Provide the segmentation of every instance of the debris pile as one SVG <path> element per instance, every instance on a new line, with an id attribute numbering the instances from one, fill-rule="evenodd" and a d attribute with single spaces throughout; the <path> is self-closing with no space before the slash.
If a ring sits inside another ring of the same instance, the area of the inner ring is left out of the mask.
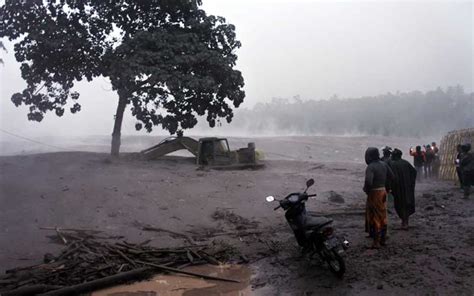
<path id="1" fill-rule="evenodd" d="M 110 241 L 110 237 L 99 236 L 97 232 L 80 230 L 62 230 L 56 229 L 55 239 L 65 244 L 65 248 L 56 256 L 49 254 L 44 255 L 44 263 L 37 265 L 12 269 L 6 271 L 5 275 L 0 275 L 0 295 L 34 295 L 42 293 L 46 295 L 68 295 L 81 293 L 98 289 L 114 284 L 148 277 L 158 272 L 169 272 L 185 274 L 213 280 L 233 281 L 233 280 L 197 274 L 182 270 L 185 266 L 204 264 L 218 264 L 223 261 L 227 261 L 237 253 L 231 246 L 222 244 L 195 245 L 170 248 L 157 248 L 148 245 L 150 241 L 134 244 L 124 241 Z"/>

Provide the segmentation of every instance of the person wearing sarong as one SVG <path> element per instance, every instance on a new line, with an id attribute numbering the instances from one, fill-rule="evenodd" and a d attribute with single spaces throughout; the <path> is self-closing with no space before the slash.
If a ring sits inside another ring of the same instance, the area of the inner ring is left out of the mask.
<path id="1" fill-rule="evenodd" d="M 393 173 L 387 164 L 380 160 L 379 150 L 374 147 L 369 147 L 366 151 L 365 156 L 365 160 L 367 164 L 365 180 L 363 190 L 367 194 L 366 213 L 366 230 L 373 239 L 372 248 L 378 248 L 382 245 L 385 245 L 387 226 L 387 190 L 393 178 Z"/>
<path id="2" fill-rule="evenodd" d="M 407 161 L 402 158 L 402 151 L 398 149 L 394 149 L 389 165 L 392 170 L 395 177 L 392 181 L 391 187 L 394 198 L 394 206 L 396 211 L 402 222 L 402 229 L 407 230 L 408 228 L 409 216 L 415 212 L 415 187 L 417 172 L 415 168 Z"/>

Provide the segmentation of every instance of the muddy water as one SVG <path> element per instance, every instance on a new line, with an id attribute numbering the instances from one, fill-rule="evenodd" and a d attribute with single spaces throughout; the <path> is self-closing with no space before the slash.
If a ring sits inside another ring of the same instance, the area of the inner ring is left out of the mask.
<path id="1" fill-rule="evenodd" d="M 232 279 L 240 281 L 240 283 L 233 283 L 210 280 L 205 280 L 198 278 L 189 276 L 172 274 L 173 275 L 158 275 L 146 281 L 139 282 L 128 285 L 123 285 L 97 291 L 92 294 L 92 296 L 198 296 L 202 295 L 243 296 L 251 295 L 251 291 L 250 282 L 251 272 L 248 267 L 236 265 L 223 265 L 219 266 L 205 265 L 186 268 L 184 270 L 198 273 L 208 275 Z"/>

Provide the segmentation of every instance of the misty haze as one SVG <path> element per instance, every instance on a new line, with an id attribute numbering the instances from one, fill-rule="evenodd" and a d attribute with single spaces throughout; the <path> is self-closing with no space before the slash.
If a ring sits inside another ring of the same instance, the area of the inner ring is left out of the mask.
<path id="1" fill-rule="evenodd" d="M 392 295 L 472 295 L 474 291 L 474 235 L 472 192 L 474 184 L 474 92 L 473 87 L 474 3 L 470 1 L 420 1 L 200 0 L 36 1 L 0 0 L 0 232 L 0 295 L 139 295 L 316 295 Z"/>

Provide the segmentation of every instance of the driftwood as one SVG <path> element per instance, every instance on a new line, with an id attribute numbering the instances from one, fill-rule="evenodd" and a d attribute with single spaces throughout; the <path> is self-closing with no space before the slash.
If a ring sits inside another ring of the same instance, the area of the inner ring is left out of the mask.
<path id="1" fill-rule="evenodd" d="M 63 288 L 61 286 L 45 285 L 34 285 L 30 286 L 24 287 L 9 291 L 3 292 L 0 291 L 0 295 L 5 296 L 24 296 L 35 295 L 46 292 L 51 290 Z"/>
<path id="2" fill-rule="evenodd" d="M 26 267 L 17 268 L 6 271 L 5 275 L 0 277 L 0 295 L 35 295 L 41 293 L 48 295 L 71 295 L 93 290 L 122 281 L 127 281 L 145 276 L 148 270 L 158 272 L 172 272 L 185 274 L 207 279 L 237 282 L 229 279 L 214 277 L 185 271 L 178 269 L 186 266 L 209 263 L 214 264 L 236 259 L 240 257 L 230 245 L 219 244 L 205 245 L 182 246 L 174 248 L 157 248 L 143 244 L 134 244 L 124 241 L 116 241 L 104 240 L 102 236 L 94 236 L 99 232 L 89 232 L 85 230 L 66 230 L 54 227 L 49 230 L 55 231 L 55 236 L 51 237 L 54 241 L 65 245 L 64 249 L 57 255 L 48 254 L 44 255 L 44 263 Z M 62 288 L 52 291 L 53 286 L 61 286 Z"/>

